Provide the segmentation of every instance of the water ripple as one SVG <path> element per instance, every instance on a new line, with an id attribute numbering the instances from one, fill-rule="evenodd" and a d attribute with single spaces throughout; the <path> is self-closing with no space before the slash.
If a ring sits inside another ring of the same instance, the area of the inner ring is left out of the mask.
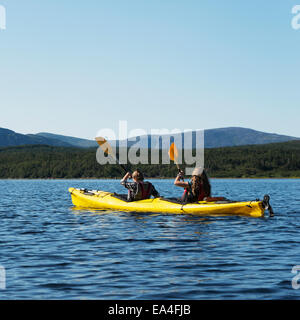
<path id="1" fill-rule="evenodd" d="M 0 264 L 6 268 L 7 289 L 0 292 L 0 299 L 300 299 L 300 290 L 293 290 L 291 282 L 294 276 L 291 272 L 294 265 L 299 265 L 298 252 L 300 225 L 299 193 L 300 180 L 228 180 L 212 180 L 214 194 L 229 196 L 237 200 L 260 198 L 269 192 L 276 217 L 256 219 L 241 217 L 202 217 L 160 214 L 145 214 L 92 210 L 73 209 L 67 189 L 71 186 L 122 192 L 122 188 L 117 181 L 76 180 L 70 181 L 55 180 L 15 181 L 0 181 L 1 200 L 0 205 Z M 170 180 L 155 181 L 155 185 L 163 195 L 180 196 Z"/>

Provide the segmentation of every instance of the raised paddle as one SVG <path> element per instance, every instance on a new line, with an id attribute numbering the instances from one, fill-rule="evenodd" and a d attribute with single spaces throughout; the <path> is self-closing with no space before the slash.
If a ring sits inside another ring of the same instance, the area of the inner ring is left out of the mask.
<path id="1" fill-rule="evenodd" d="M 178 163 L 178 150 L 175 144 L 176 143 L 172 143 L 169 150 L 168 155 L 169 153 L 170 160 L 174 161 L 174 162 L 176 165 L 179 172 L 182 172 Z"/>
<path id="2" fill-rule="evenodd" d="M 176 165 L 179 173 L 180 173 L 181 175 L 182 171 L 178 163 L 178 150 L 174 142 L 171 145 L 168 153 L 171 161 L 175 161 L 174 162 Z M 183 182 L 184 180 L 183 175 L 181 178 Z"/>
<path id="3" fill-rule="evenodd" d="M 96 140 L 98 144 L 101 148 L 103 150 L 104 154 L 109 155 L 114 159 L 116 160 L 116 161 L 125 172 L 127 173 L 128 171 L 124 165 L 120 163 L 119 158 L 118 160 L 114 153 L 112 148 L 105 138 L 101 137 L 96 137 L 95 140 Z"/>

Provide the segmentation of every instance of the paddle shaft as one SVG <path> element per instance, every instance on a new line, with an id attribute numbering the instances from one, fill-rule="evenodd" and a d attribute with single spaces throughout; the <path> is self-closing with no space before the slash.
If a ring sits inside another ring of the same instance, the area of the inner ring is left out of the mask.
<path id="1" fill-rule="evenodd" d="M 175 143 L 172 143 L 169 150 L 169 154 L 170 160 L 174 161 L 175 165 L 176 164 L 178 171 L 178 173 L 181 173 L 182 171 L 179 165 L 177 160 L 178 156 L 178 151 L 176 146 Z M 183 181 L 185 180 L 182 177 Z"/>
<path id="2" fill-rule="evenodd" d="M 127 168 L 121 163 L 120 163 L 119 159 L 117 159 L 114 155 L 110 155 L 116 160 L 117 163 L 124 171 L 126 174 L 128 172 Z"/>

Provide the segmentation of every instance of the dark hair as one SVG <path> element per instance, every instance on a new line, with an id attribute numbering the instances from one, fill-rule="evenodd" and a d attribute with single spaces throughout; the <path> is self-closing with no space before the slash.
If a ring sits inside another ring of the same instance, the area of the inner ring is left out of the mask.
<path id="1" fill-rule="evenodd" d="M 201 176 L 201 179 L 202 181 L 205 194 L 206 197 L 210 197 L 211 195 L 211 187 L 208 176 L 207 175 L 205 170 L 203 170 L 203 172 Z"/>
<path id="2" fill-rule="evenodd" d="M 191 182 L 191 191 L 194 197 L 198 198 L 198 196 L 200 192 L 201 184 L 201 180 L 200 176 L 198 176 L 194 175 L 193 177 L 192 175 Z"/>
<path id="3" fill-rule="evenodd" d="M 133 172 L 132 177 L 133 178 L 137 180 L 138 181 L 142 181 L 144 180 L 144 176 L 142 172 L 138 170 L 137 170 Z"/>
<path id="4" fill-rule="evenodd" d="M 205 171 L 203 169 L 203 174 L 202 172 L 201 176 L 192 176 L 191 183 L 191 191 L 194 197 L 198 198 L 201 188 L 201 184 L 202 184 L 204 191 L 205 197 L 210 197 L 211 195 L 211 186 L 207 175 Z"/>

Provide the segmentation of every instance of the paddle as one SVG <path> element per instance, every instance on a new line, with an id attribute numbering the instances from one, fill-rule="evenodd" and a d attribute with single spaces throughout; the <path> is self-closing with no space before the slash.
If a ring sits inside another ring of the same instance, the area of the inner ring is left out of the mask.
<path id="1" fill-rule="evenodd" d="M 115 155 L 112 148 L 108 142 L 107 142 L 105 138 L 101 137 L 96 137 L 95 140 L 96 140 L 98 144 L 101 148 L 103 150 L 104 154 L 109 155 L 114 159 L 116 160 L 116 161 L 125 172 L 127 173 L 128 171 L 124 165 L 120 163 L 120 162 Z"/>
<path id="2" fill-rule="evenodd" d="M 168 154 L 169 154 L 170 160 L 174 161 L 174 162 L 176 165 L 179 172 L 182 172 L 178 163 L 178 150 L 174 142 L 173 142 L 170 147 Z"/>

